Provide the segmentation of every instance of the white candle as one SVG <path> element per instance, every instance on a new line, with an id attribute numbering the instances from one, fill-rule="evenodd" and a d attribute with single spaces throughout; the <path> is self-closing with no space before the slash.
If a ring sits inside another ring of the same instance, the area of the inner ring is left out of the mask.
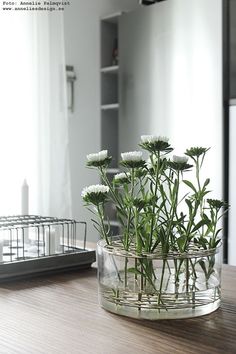
<path id="1" fill-rule="evenodd" d="M 24 215 L 28 215 L 29 213 L 29 187 L 25 178 L 24 180 L 21 189 L 21 214 Z M 25 228 L 24 231 L 24 243 L 29 243 L 29 232 L 28 228 Z"/>
<path id="2" fill-rule="evenodd" d="M 59 251 L 60 249 L 60 239 L 53 228 L 50 228 L 50 232 L 48 228 L 45 233 L 45 255 L 52 255 Z"/>
<path id="3" fill-rule="evenodd" d="M 24 215 L 28 215 L 29 213 L 29 187 L 27 183 L 26 179 L 24 179 L 23 184 L 21 188 L 21 214 Z"/>
<path id="4" fill-rule="evenodd" d="M 55 232 L 54 237 L 55 237 L 54 241 L 55 239 L 55 251 L 57 252 L 61 252 L 60 239 L 60 234 L 58 233 L 58 229 L 56 229 Z"/>
<path id="5" fill-rule="evenodd" d="M 24 236 L 22 242 L 24 239 L 24 244 L 26 244 L 30 242 L 29 235 L 29 230 L 26 226 L 24 229 Z"/>

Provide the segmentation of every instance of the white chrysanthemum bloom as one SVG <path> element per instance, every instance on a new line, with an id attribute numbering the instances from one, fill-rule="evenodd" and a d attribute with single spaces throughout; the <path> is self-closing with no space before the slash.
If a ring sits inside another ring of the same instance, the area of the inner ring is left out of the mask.
<path id="1" fill-rule="evenodd" d="M 123 161 L 141 161 L 142 159 L 142 152 L 140 151 L 132 151 L 134 152 L 129 152 L 121 153 L 121 157 Z"/>
<path id="2" fill-rule="evenodd" d="M 104 185 L 98 184 L 96 185 L 91 185 L 87 187 L 85 187 L 82 191 L 81 195 L 83 198 L 87 196 L 88 194 L 93 193 L 108 193 L 109 191 L 109 187 Z"/>
<path id="3" fill-rule="evenodd" d="M 163 136 L 151 135 L 142 135 L 141 138 L 141 142 L 144 143 L 154 143 L 159 141 L 166 142 L 166 144 L 169 140 L 169 138 Z"/>
<path id="4" fill-rule="evenodd" d="M 131 176 L 129 172 L 127 173 L 122 173 L 124 172 L 120 173 L 119 173 L 114 176 L 114 179 L 117 180 L 125 179 L 130 177 Z"/>
<path id="5" fill-rule="evenodd" d="M 108 150 L 103 150 L 97 153 L 92 153 L 87 155 L 87 160 L 90 162 L 94 162 L 101 161 L 105 160 L 108 156 Z"/>
<path id="6" fill-rule="evenodd" d="M 141 142 L 144 143 L 152 143 L 158 140 L 158 137 L 154 135 L 142 135 L 141 138 Z"/>
<path id="7" fill-rule="evenodd" d="M 173 162 L 180 163 L 187 163 L 188 159 L 188 157 L 186 156 L 181 156 L 173 155 Z"/>

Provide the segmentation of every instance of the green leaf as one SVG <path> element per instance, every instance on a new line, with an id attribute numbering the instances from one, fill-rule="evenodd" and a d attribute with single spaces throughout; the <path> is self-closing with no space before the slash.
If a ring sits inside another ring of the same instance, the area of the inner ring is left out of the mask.
<path id="1" fill-rule="evenodd" d="M 191 232 L 195 232 L 196 231 L 201 227 L 205 225 L 208 225 L 209 223 L 210 222 L 205 219 L 203 219 L 197 223 L 194 227 Z"/>
<path id="2" fill-rule="evenodd" d="M 139 269 L 133 268 L 128 268 L 128 272 L 131 273 L 145 276 L 145 274 L 138 270 Z"/>
<path id="3" fill-rule="evenodd" d="M 221 241 L 219 238 L 217 241 L 216 239 L 215 246 L 216 247 Z"/>
<path id="4" fill-rule="evenodd" d="M 170 246 L 169 243 L 166 242 L 163 246 L 162 244 L 162 250 L 163 254 L 168 254 Z"/>
<path id="5" fill-rule="evenodd" d="M 211 219 L 213 222 L 215 218 L 215 214 L 213 210 L 211 209 L 210 213 L 211 215 Z"/>
<path id="6" fill-rule="evenodd" d="M 176 225 L 178 226 L 178 227 L 184 230 L 185 234 L 187 232 L 187 228 L 183 225 L 185 224 L 180 223 Z"/>
<path id="7" fill-rule="evenodd" d="M 186 242 L 186 237 L 184 236 L 179 236 L 181 237 L 177 238 L 177 243 L 180 251 L 182 252 L 184 251 L 184 247 Z"/>
<path id="8" fill-rule="evenodd" d="M 154 194 L 153 183 L 152 181 L 150 184 L 150 190 L 152 194 Z"/>
<path id="9" fill-rule="evenodd" d="M 166 198 L 166 197 L 163 185 L 161 184 L 160 183 L 159 190 L 160 188 L 160 192 L 161 194 L 163 199 Z"/>
<path id="10" fill-rule="evenodd" d="M 100 235 L 101 233 L 101 228 L 99 228 L 95 225 L 93 225 L 96 230 L 97 230 Z"/>
<path id="11" fill-rule="evenodd" d="M 222 227 L 221 229 L 218 229 L 215 235 L 215 239 L 218 235 L 222 230 Z"/>
<path id="12" fill-rule="evenodd" d="M 197 193 L 197 191 L 193 184 L 189 181 L 187 180 L 183 180 L 183 184 L 184 183 L 189 187 L 196 193 Z"/>
<path id="13" fill-rule="evenodd" d="M 185 201 L 188 206 L 190 215 L 192 215 L 193 206 L 192 205 L 191 201 L 189 199 L 185 199 Z"/>
<path id="14" fill-rule="evenodd" d="M 207 243 L 208 243 L 206 239 L 201 237 L 197 239 L 194 239 L 194 243 L 198 245 L 198 246 L 200 245 L 205 249 L 207 249 Z"/>
<path id="15" fill-rule="evenodd" d="M 202 191 L 200 194 L 200 198 L 202 198 L 206 195 L 212 191 Z"/>
<path id="16" fill-rule="evenodd" d="M 99 226 L 100 226 L 99 222 L 93 219 L 91 219 L 91 221 Z"/>
<path id="17" fill-rule="evenodd" d="M 159 238 L 154 244 L 151 251 L 152 253 L 154 251 L 160 242 Z"/>
<path id="18" fill-rule="evenodd" d="M 208 221 L 210 222 L 210 220 L 208 216 L 206 215 L 208 214 L 203 213 L 203 218 Z"/>
<path id="19" fill-rule="evenodd" d="M 213 232 L 213 228 L 214 228 L 212 224 L 211 225 L 211 221 L 209 224 L 206 232 L 205 235 L 206 236 Z"/>
<path id="20" fill-rule="evenodd" d="M 210 183 L 210 180 L 211 179 L 207 178 L 204 183 L 203 188 L 204 190 L 209 183 Z"/>

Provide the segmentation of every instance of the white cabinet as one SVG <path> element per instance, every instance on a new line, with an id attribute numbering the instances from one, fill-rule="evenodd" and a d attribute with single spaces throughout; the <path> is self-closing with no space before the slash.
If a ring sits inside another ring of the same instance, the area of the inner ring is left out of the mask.
<path id="1" fill-rule="evenodd" d="M 236 99 L 231 100 L 230 113 L 230 119 L 229 142 L 229 203 L 230 207 L 228 217 L 229 221 L 228 230 L 228 263 L 231 265 L 236 265 L 236 232 L 235 234 L 236 226 L 235 218 L 236 212 L 236 187 L 235 183 L 236 179 L 236 153 L 235 155 L 236 149 Z"/>

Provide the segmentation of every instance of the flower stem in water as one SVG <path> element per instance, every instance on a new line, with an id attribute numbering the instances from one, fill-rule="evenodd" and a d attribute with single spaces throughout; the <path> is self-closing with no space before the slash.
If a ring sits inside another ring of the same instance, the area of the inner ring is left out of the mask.
<path id="1" fill-rule="evenodd" d="M 166 261 L 164 258 L 163 262 L 162 271 L 160 285 L 159 292 L 158 301 L 158 305 L 160 305 L 161 301 L 162 289 L 164 276 L 165 268 Z"/>

